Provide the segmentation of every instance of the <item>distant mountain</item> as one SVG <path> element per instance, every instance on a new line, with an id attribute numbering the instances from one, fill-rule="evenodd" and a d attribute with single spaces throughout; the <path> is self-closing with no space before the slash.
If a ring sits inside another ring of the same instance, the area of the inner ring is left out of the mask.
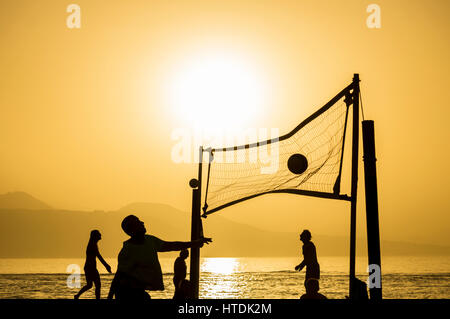
<path id="1" fill-rule="evenodd" d="M 43 202 L 24 192 L 11 192 L 9 193 L 0 195 L 0 209 L 21 209 L 36 210 L 51 209 L 51 207 Z"/>
<path id="2" fill-rule="evenodd" d="M 130 214 L 134 214 L 144 221 L 149 233 L 168 241 L 186 241 L 190 239 L 190 212 L 183 212 L 168 205 L 153 203 L 134 203 L 112 212 L 96 211 L 92 212 L 49 209 L 38 210 L 24 209 L 0 209 L 0 257 L 19 258 L 23 257 L 42 258 L 84 257 L 90 231 L 98 228 L 102 234 L 102 239 L 99 244 L 100 250 L 105 257 L 116 257 L 124 241 L 127 237 L 120 228 L 121 219 Z M 219 214 L 214 214 L 203 220 L 204 235 L 213 238 L 213 244 L 203 246 L 202 257 L 275 256 L 300 256 L 301 246 L 297 233 L 285 233 L 265 231 L 251 226 L 230 221 Z M 450 255 L 450 247 L 382 241 L 382 255 Z M 319 256 L 347 256 L 349 248 L 348 238 L 315 235 L 313 239 L 317 247 Z M 358 240 L 357 255 L 366 255 L 367 249 L 364 241 Z M 168 257 L 176 253 L 163 253 Z"/>

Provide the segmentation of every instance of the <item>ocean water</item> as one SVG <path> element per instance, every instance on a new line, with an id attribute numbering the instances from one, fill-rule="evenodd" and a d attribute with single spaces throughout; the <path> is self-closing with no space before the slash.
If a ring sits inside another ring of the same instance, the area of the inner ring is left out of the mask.
<path id="1" fill-rule="evenodd" d="M 304 292 L 304 272 L 294 272 L 294 267 L 300 262 L 299 258 L 201 258 L 200 298 L 209 299 L 220 298 L 231 299 L 298 299 Z M 0 298 L 63 299 L 71 298 L 80 289 L 76 287 L 77 270 L 81 272 L 79 283 L 82 287 L 85 283 L 83 272 L 84 259 L 0 259 Z M 384 257 L 382 261 L 383 298 L 418 299 L 450 299 L 450 257 L 403 257 Z M 349 262 L 347 257 L 321 257 L 319 261 L 321 266 L 320 292 L 332 299 L 344 299 L 348 294 L 348 276 Z M 162 258 L 160 260 L 164 275 L 165 290 L 150 292 L 153 299 L 165 299 L 173 297 L 174 289 L 172 281 L 174 258 Z M 113 275 L 106 272 L 102 265 L 98 263 L 102 285 L 101 292 L 103 299 L 107 296 Z M 357 278 L 367 281 L 367 258 L 357 258 Z M 94 288 L 82 295 L 83 299 L 94 298 Z M 106 259 L 114 270 L 117 264 L 115 259 Z"/>

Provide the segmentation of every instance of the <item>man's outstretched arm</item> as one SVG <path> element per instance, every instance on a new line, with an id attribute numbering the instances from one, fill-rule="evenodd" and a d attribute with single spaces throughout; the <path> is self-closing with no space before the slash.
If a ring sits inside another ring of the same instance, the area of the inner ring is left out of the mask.
<path id="1" fill-rule="evenodd" d="M 211 238 L 203 238 L 193 241 L 186 242 L 174 241 L 170 242 L 166 241 L 162 241 L 162 243 L 158 251 L 161 252 L 174 251 L 178 251 L 194 247 L 202 247 L 205 243 L 208 244 L 213 241 L 212 240 Z"/>
<path id="2" fill-rule="evenodd" d="M 305 267 L 305 260 L 303 260 L 300 264 L 295 267 L 295 270 L 300 271 Z"/>

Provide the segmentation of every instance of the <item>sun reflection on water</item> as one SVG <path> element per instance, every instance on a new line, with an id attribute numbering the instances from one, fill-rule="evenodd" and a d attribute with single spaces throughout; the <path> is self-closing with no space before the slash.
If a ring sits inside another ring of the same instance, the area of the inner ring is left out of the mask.
<path id="1" fill-rule="evenodd" d="M 235 258 L 205 258 L 201 266 L 201 272 L 208 272 L 218 274 L 229 275 L 237 271 L 239 267 L 239 261 Z"/>
<path id="2" fill-rule="evenodd" d="M 200 291 L 199 293 L 201 298 L 239 298 L 245 289 L 245 282 L 239 279 L 240 276 L 239 271 L 241 266 L 237 258 L 205 258 L 200 266 L 202 274 L 200 284 Z"/>

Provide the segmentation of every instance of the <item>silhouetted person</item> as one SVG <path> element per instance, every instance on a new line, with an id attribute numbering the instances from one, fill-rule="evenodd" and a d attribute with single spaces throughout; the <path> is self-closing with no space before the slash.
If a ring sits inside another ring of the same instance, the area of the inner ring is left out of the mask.
<path id="1" fill-rule="evenodd" d="M 179 286 L 174 296 L 174 299 L 179 299 L 177 300 L 184 299 L 194 299 L 193 293 L 193 289 L 190 281 L 186 279 L 184 279 L 180 281 Z"/>
<path id="2" fill-rule="evenodd" d="M 300 235 L 300 239 L 303 243 L 302 251 L 304 259 L 300 264 L 295 267 L 295 270 L 300 271 L 306 266 L 305 283 L 306 288 L 306 283 L 308 279 L 313 278 L 320 279 L 320 267 L 318 262 L 317 257 L 315 245 L 311 241 L 311 234 L 309 230 L 304 230 Z"/>
<path id="3" fill-rule="evenodd" d="M 87 246 L 86 253 L 86 259 L 84 267 L 85 275 L 87 283 L 73 298 L 78 299 L 83 293 L 91 288 L 93 283 L 95 284 L 95 293 L 96 299 L 100 299 L 101 284 L 100 277 L 99 273 L 96 267 L 96 258 L 98 258 L 104 266 L 109 273 L 111 273 L 111 268 L 102 257 L 99 252 L 97 243 L 101 238 L 101 233 L 97 230 L 92 230 L 90 234 L 90 238 Z"/>
<path id="4" fill-rule="evenodd" d="M 318 292 L 319 290 L 319 283 L 318 279 L 314 278 L 309 278 L 305 284 L 306 288 L 306 293 L 301 296 L 300 299 L 327 299 L 325 296 Z"/>
<path id="5" fill-rule="evenodd" d="M 189 251 L 187 249 L 183 249 L 185 250 L 180 251 L 179 257 L 176 258 L 174 265 L 174 274 L 173 281 L 175 288 L 175 295 L 176 295 L 179 285 L 182 280 L 186 279 L 187 270 L 187 266 L 185 261 L 186 259 L 189 255 Z"/>
<path id="6" fill-rule="evenodd" d="M 369 299 L 367 289 L 367 284 L 357 278 L 353 278 L 353 281 L 352 279 L 353 284 L 352 291 L 353 291 L 352 296 L 353 294 L 352 299 L 357 300 L 367 300 Z"/>
<path id="7" fill-rule="evenodd" d="M 189 255 L 189 250 L 185 249 L 180 252 L 179 257 L 175 260 L 174 267 L 174 274 L 173 281 L 175 288 L 174 299 L 184 299 L 188 298 L 191 294 L 189 292 L 190 282 L 186 282 L 187 266 L 185 261 Z"/>
<path id="8" fill-rule="evenodd" d="M 154 236 L 145 234 L 147 231 L 143 222 L 133 215 L 128 215 L 122 222 L 121 226 L 125 233 L 131 237 L 123 243 L 123 247 L 118 256 L 118 267 L 107 298 L 111 299 L 115 295 L 116 299 L 125 300 L 148 300 L 150 297 L 146 290 L 164 290 L 162 272 L 158 257 L 158 252 L 175 251 L 181 250 L 193 247 L 202 247 L 204 243 L 212 242 L 210 238 L 202 238 L 195 241 L 187 242 L 170 242 L 164 241 Z"/>

